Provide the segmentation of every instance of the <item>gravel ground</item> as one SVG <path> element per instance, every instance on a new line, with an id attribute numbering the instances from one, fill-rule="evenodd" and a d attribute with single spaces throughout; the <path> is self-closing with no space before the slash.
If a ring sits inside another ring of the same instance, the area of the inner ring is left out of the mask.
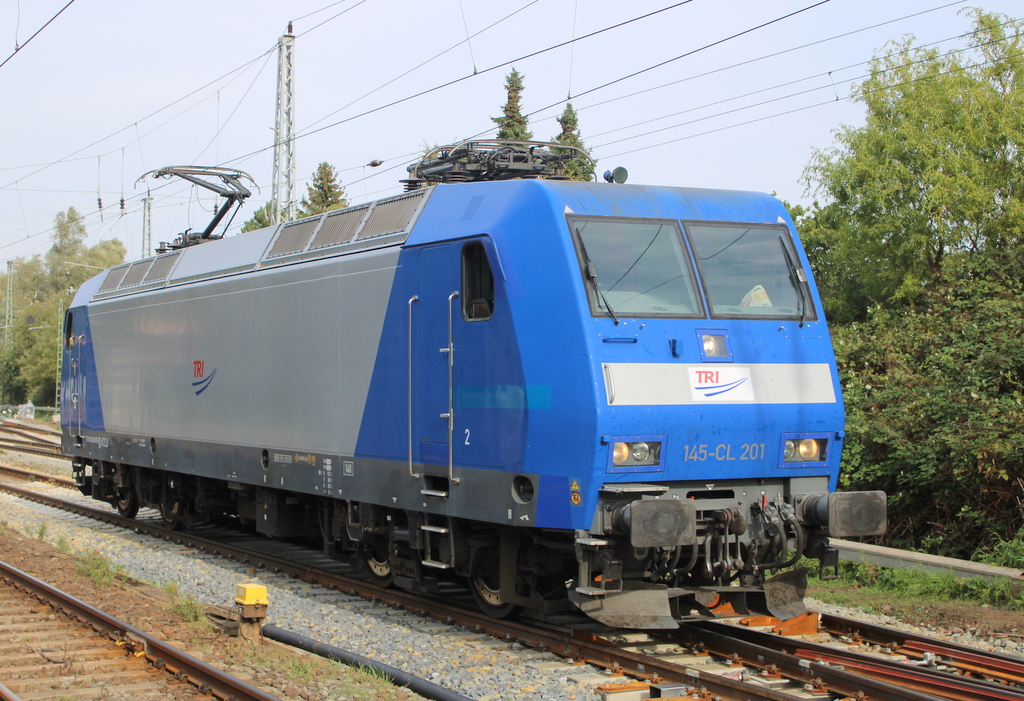
<path id="1" fill-rule="evenodd" d="M 558 661 L 554 655 L 524 649 L 520 646 L 442 624 L 314 585 L 239 564 L 69 514 L 0 493 L 0 521 L 35 539 L 44 527 L 44 539 L 52 544 L 64 542 L 71 552 L 97 552 L 132 577 L 161 587 L 173 581 L 182 596 L 190 595 L 203 603 L 232 607 L 238 584 L 255 581 L 267 587 L 270 605 L 266 622 L 346 649 L 393 666 L 480 701 L 519 701 L 565 699 L 572 701 L 596 701 L 602 695 L 594 689 L 572 682 L 567 671 L 540 671 L 530 665 Z M 598 672 L 594 667 L 574 668 L 572 675 Z"/>
<path id="2" fill-rule="evenodd" d="M 45 525 L 45 539 L 52 544 L 63 538 L 73 552 L 96 551 L 136 579 L 161 586 L 174 581 L 183 595 L 190 595 L 203 603 L 232 606 L 238 583 L 254 581 L 267 586 L 271 604 L 267 622 L 394 666 L 475 699 L 486 701 L 557 699 L 591 701 L 602 697 L 596 690 L 573 682 L 568 671 L 540 671 L 530 664 L 556 661 L 555 656 L 522 649 L 495 639 L 440 624 L 287 577 L 251 568 L 68 514 L 0 494 L 0 519 L 34 538 Z M 1024 656 L 1024 643 L 1012 639 L 979 637 L 965 631 L 945 632 L 923 627 L 906 625 L 891 617 L 809 600 L 809 606 L 820 611 L 899 628 L 988 650 Z M 27 467 L 56 474 L 67 474 L 67 462 L 41 458 L 29 458 Z M 571 672 L 572 676 L 597 670 L 590 668 Z"/>

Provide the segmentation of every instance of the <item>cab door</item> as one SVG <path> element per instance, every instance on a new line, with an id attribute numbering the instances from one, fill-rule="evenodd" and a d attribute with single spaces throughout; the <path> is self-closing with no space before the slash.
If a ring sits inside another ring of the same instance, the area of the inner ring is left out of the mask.
<path id="1" fill-rule="evenodd" d="M 496 253 L 492 242 L 486 236 L 428 247 L 420 251 L 418 289 L 409 311 L 412 328 L 411 362 L 414 416 L 413 457 L 423 462 L 453 466 L 461 465 L 505 469 L 521 463 L 526 424 L 527 396 L 508 304 L 501 293 L 501 277 L 496 275 Z"/>
<path id="2" fill-rule="evenodd" d="M 82 347 L 84 343 L 84 311 L 79 309 L 70 309 L 65 316 L 64 343 L 64 365 L 62 373 L 61 402 L 61 414 L 69 417 L 68 424 L 71 435 L 80 441 L 85 405 L 85 385 L 82 367 Z"/>
<path id="3" fill-rule="evenodd" d="M 413 453 L 423 462 L 448 462 L 453 428 L 454 353 L 453 342 L 454 324 L 459 313 L 457 262 L 457 246 L 453 243 L 422 248 L 419 258 L 419 282 L 417 294 L 410 302 L 410 318 L 412 322 L 412 361 L 414 396 L 414 440 Z"/>

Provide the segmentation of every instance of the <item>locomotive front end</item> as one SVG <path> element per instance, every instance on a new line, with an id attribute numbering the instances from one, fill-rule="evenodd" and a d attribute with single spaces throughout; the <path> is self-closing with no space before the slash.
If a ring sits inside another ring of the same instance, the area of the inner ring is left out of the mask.
<path id="1" fill-rule="evenodd" d="M 784 209 L 768 195 L 700 192 L 698 208 L 693 194 L 646 198 L 647 217 L 568 215 L 590 316 L 600 429 L 593 472 L 594 508 L 589 528 L 576 530 L 575 551 L 579 572 L 569 587 L 570 600 L 583 611 L 609 625 L 646 628 L 675 627 L 684 619 L 753 611 L 788 618 L 804 612 L 805 569 L 789 570 L 803 555 L 820 560 L 822 577 L 834 576 L 839 558 L 827 538 L 881 535 L 886 527 L 886 500 L 883 492 L 835 492 L 844 433 L 842 401 L 833 351 L 806 261 Z"/>

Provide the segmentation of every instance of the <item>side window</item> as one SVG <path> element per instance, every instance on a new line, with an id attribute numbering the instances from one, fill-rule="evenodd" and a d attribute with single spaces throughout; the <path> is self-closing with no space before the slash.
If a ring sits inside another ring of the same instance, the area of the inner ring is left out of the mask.
<path id="1" fill-rule="evenodd" d="M 67 310 L 65 317 L 65 327 L 64 331 L 65 343 L 65 348 L 71 350 L 75 343 L 75 337 L 73 331 L 73 311 Z"/>
<path id="2" fill-rule="evenodd" d="M 491 269 L 484 246 L 479 242 L 469 242 L 462 248 L 462 272 L 461 293 L 463 316 L 466 321 L 484 321 L 492 317 L 494 306 L 494 283 Z"/>

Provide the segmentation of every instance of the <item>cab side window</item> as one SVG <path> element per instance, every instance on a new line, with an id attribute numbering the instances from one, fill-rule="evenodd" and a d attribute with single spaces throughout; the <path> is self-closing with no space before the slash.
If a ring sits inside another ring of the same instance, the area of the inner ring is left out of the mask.
<path id="1" fill-rule="evenodd" d="M 70 351 L 75 346 L 75 336 L 73 331 L 74 327 L 73 322 L 73 314 L 72 310 L 68 310 L 65 315 L 65 325 L 64 334 L 65 348 Z"/>
<path id="2" fill-rule="evenodd" d="M 463 316 L 466 321 L 484 321 L 492 317 L 494 306 L 494 282 L 490 264 L 483 244 L 479 242 L 469 242 L 462 248 L 462 275 L 461 292 Z"/>

